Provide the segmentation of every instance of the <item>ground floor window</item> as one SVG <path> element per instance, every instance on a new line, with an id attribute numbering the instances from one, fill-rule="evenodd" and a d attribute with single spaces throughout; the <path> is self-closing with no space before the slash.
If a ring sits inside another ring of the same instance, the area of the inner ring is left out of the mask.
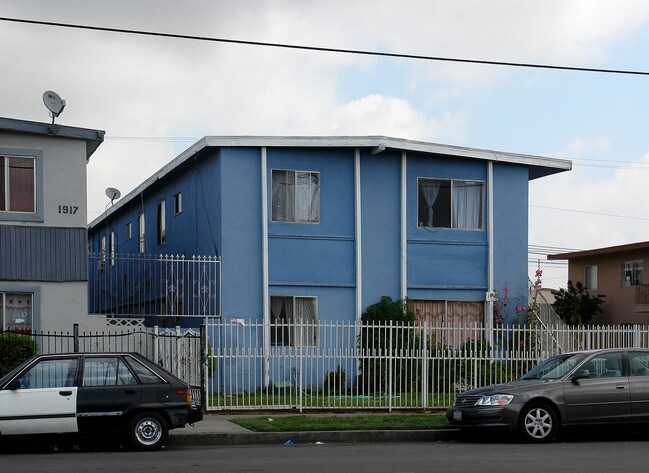
<path id="1" fill-rule="evenodd" d="M 2 330 L 8 330 L 28 333 L 32 331 L 33 327 L 33 294 L 26 293 L 0 292 L 0 318 Z"/>
<path id="2" fill-rule="evenodd" d="M 317 297 L 285 296 L 271 296 L 270 304 L 271 314 L 270 313 L 271 333 L 271 345 L 276 346 L 292 346 L 296 347 L 305 346 L 317 346 L 317 324 L 318 320 L 317 311 Z"/>
<path id="3" fill-rule="evenodd" d="M 472 327 L 481 327 L 484 322 L 484 313 L 485 307 L 483 302 L 436 300 L 411 300 L 412 305 L 420 324 L 426 323 L 431 328 L 444 328 L 436 338 L 438 342 L 443 342 L 455 348 L 459 348 L 466 343 L 469 339 L 473 339 L 482 332 L 471 330 Z"/>

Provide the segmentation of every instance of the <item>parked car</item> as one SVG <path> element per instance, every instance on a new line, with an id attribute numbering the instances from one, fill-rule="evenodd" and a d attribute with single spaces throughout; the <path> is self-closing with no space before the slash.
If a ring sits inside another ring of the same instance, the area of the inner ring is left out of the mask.
<path id="1" fill-rule="evenodd" d="M 551 440 L 562 427 L 615 424 L 649 424 L 649 350 L 628 348 L 567 353 L 552 357 L 537 366 L 517 381 L 470 390 L 458 396 L 453 406 L 447 409 L 446 415 L 450 426 L 466 429 L 485 428 L 499 428 L 517 430 L 524 439 L 531 442 L 543 442 Z"/>
<path id="2" fill-rule="evenodd" d="M 180 428 L 201 420 L 203 415 L 200 406 L 193 400 L 191 386 L 137 353 L 112 353 L 84 354 L 41 355 L 33 357 L 0 379 L 0 436 L 43 434 L 75 434 L 81 437 L 89 433 L 110 432 L 120 433 L 125 444 L 140 450 L 156 450 L 165 443 L 170 429 Z"/>

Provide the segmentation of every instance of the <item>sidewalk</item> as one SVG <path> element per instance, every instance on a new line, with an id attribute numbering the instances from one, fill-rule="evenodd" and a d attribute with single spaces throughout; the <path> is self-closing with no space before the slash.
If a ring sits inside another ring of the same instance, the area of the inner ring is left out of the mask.
<path id="1" fill-rule="evenodd" d="M 234 423 L 231 419 L 247 416 L 245 414 L 237 415 L 207 414 L 204 419 L 193 426 L 189 425 L 182 429 L 175 429 L 170 432 L 168 444 L 176 446 L 220 446 L 273 444 L 280 445 L 290 441 L 295 444 L 336 443 L 406 442 L 428 442 L 454 440 L 458 437 L 458 431 L 453 429 L 407 430 L 338 431 L 278 432 L 253 432 Z M 251 416 L 257 417 L 261 414 L 256 414 Z"/>

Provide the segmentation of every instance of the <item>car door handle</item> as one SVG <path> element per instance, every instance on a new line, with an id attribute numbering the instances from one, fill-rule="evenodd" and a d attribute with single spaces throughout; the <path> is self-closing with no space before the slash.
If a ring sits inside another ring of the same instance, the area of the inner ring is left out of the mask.
<path id="1" fill-rule="evenodd" d="M 135 394 L 136 391 L 133 389 L 126 389 L 125 388 L 124 393 L 130 395 Z"/>
<path id="2" fill-rule="evenodd" d="M 70 396 L 72 395 L 72 391 L 61 391 L 58 393 L 62 396 Z"/>
<path id="3" fill-rule="evenodd" d="M 624 385 L 616 385 L 616 389 L 624 389 L 627 387 Z"/>

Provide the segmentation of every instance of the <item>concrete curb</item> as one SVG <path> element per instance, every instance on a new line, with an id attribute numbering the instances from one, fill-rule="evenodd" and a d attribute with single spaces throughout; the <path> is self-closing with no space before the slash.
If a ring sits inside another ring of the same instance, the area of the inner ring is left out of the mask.
<path id="1" fill-rule="evenodd" d="M 283 444 L 289 440 L 295 444 L 313 444 L 317 442 L 330 443 L 364 443 L 397 442 L 428 442 L 456 440 L 459 436 L 459 431 L 454 429 L 436 429 L 432 430 L 400 430 L 390 431 L 386 430 L 364 431 L 323 431 L 259 433 L 255 432 L 237 433 L 196 433 L 177 435 L 170 434 L 167 444 L 171 446 L 222 446 Z"/>

